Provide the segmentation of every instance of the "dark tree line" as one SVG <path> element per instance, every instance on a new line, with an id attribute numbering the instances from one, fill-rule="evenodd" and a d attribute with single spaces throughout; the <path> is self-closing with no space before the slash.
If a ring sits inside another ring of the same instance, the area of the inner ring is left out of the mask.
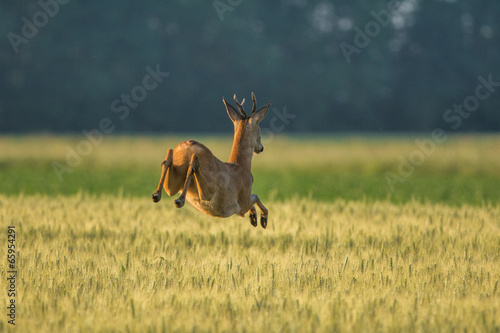
<path id="1" fill-rule="evenodd" d="M 109 119 L 117 133 L 198 131 L 207 132 L 232 131 L 220 97 L 231 99 L 234 93 L 249 100 L 251 91 L 255 92 L 259 105 L 273 99 L 274 117 L 289 115 L 280 125 L 286 124 L 285 131 L 429 131 L 438 127 L 452 131 L 496 131 L 500 127 L 500 2 L 493 0 L 425 1 L 421 0 L 383 1 L 319 1 L 297 0 L 267 1 L 222 0 L 218 1 L 155 1 L 42 0 L 38 1 L 3 1 L 0 5 L 0 74 L 0 133 L 44 131 L 75 132 L 97 128 L 103 119 Z M 489 87 L 481 87 L 482 79 L 490 82 Z M 263 125 L 270 127 L 272 116 Z"/>

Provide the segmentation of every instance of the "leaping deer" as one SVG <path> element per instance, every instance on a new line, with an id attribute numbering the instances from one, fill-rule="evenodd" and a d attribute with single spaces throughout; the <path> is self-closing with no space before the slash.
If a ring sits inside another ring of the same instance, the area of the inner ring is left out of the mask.
<path id="1" fill-rule="evenodd" d="M 268 211 L 256 194 L 252 194 L 253 177 L 251 171 L 251 164 L 253 153 L 260 154 L 264 148 L 261 142 L 259 123 L 263 120 L 272 102 L 256 110 L 256 99 L 252 92 L 253 107 L 249 117 L 243 109 L 244 99 L 239 103 L 235 94 L 234 99 L 239 112 L 223 98 L 227 112 L 234 125 L 234 140 L 228 163 L 222 162 L 204 145 L 194 140 L 188 140 L 179 144 L 175 149 L 168 149 L 167 154 L 162 164 L 162 172 L 157 190 L 152 195 L 153 202 L 161 201 L 162 186 L 170 197 L 182 190 L 180 196 L 174 201 L 177 208 L 183 207 L 186 200 L 201 212 L 213 217 L 228 217 L 235 214 L 243 217 L 248 211 L 251 224 L 255 227 L 257 226 L 257 217 L 255 205 L 259 207 L 261 214 L 261 226 L 266 229 L 268 218 Z"/>

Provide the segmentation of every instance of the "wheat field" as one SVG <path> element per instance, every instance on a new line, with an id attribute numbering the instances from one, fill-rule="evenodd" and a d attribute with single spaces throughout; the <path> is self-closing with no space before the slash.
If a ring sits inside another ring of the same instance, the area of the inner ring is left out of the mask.
<path id="1" fill-rule="evenodd" d="M 16 227 L 18 237 L 19 297 L 16 329 L 25 332 L 140 332 L 198 331 L 202 332 L 313 331 L 416 331 L 496 331 L 500 329 L 499 311 L 500 248 L 498 207 L 462 207 L 458 209 L 437 205 L 346 202 L 319 203 L 304 198 L 293 202 L 269 202 L 270 222 L 268 230 L 252 227 L 246 218 L 211 219 L 190 208 L 175 210 L 171 199 L 154 206 L 149 200 L 78 195 L 71 197 L 0 197 L 1 220 Z M 3 331 L 8 325 L 3 320 L 0 325 Z M 7 268 L 2 261 L 2 277 Z"/>
<path id="2" fill-rule="evenodd" d="M 500 332 L 500 208 L 498 191 L 500 158 L 491 153 L 500 141 L 498 137 L 460 138 L 440 147 L 418 171 L 396 190 L 405 195 L 389 197 L 383 176 L 385 170 L 396 171 L 398 157 L 414 150 L 413 140 L 353 138 L 345 140 L 276 138 L 254 162 L 255 186 L 269 211 L 268 229 L 251 227 L 248 217 L 212 218 L 201 214 L 190 206 L 176 210 L 172 197 L 164 196 L 161 202 L 153 204 L 149 196 L 156 186 L 165 149 L 175 139 L 139 138 L 109 138 L 59 183 L 49 163 L 64 160 L 65 147 L 79 141 L 64 137 L 0 137 L 1 157 L 0 219 L 4 237 L 0 252 L 7 254 L 8 226 L 15 226 L 16 310 L 15 327 L 7 322 L 8 286 L 2 287 L 4 310 L 0 331 L 15 332 L 451 332 Z M 211 138 L 207 143 L 222 159 L 230 144 L 225 138 Z M 0 262 L 1 277 L 4 282 L 10 269 L 6 259 Z M 294 158 L 292 150 L 305 152 L 302 159 Z M 373 193 L 364 197 L 345 198 L 359 193 Z"/>

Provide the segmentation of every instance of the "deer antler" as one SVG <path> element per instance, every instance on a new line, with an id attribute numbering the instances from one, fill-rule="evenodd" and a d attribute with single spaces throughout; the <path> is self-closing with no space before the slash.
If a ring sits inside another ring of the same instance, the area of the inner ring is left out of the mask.
<path id="1" fill-rule="evenodd" d="M 237 99 L 236 94 L 234 94 L 234 100 L 239 110 L 244 117 L 248 117 L 248 116 L 245 112 L 243 108 L 243 105 L 245 101 L 245 99 L 242 100 L 241 104 L 239 103 Z M 254 112 L 254 109 L 253 110 Z"/>
<path id="2" fill-rule="evenodd" d="M 256 110 L 256 99 L 253 92 L 251 93 L 253 104 L 251 114 L 255 114 L 254 113 Z"/>

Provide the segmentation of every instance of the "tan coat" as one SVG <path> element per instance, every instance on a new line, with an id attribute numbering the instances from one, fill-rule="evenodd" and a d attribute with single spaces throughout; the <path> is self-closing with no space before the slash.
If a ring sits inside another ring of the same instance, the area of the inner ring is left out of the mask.
<path id="1" fill-rule="evenodd" d="M 252 226 L 257 226 L 256 204 L 261 212 L 261 224 L 264 229 L 267 225 L 268 211 L 261 202 L 257 195 L 251 193 L 253 178 L 251 171 L 251 164 L 253 153 L 261 153 L 264 148 L 261 144 L 259 122 L 263 120 L 272 102 L 256 111 L 256 100 L 252 92 L 253 107 L 249 117 L 243 109 L 244 99 L 240 105 L 235 96 L 233 97 L 240 112 L 223 99 L 227 112 L 234 125 L 235 134 L 229 162 L 221 162 L 205 145 L 193 140 L 188 140 L 179 144 L 175 149 L 169 149 L 162 165 L 162 171 L 158 189 L 151 195 L 154 202 L 161 201 L 162 186 L 170 197 L 181 191 L 180 197 L 174 201 L 178 208 L 184 207 L 185 199 L 192 205 L 200 211 L 210 216 L 219 217 L 228 217 L 234 214 L 244 216 L 248 211 Z"/>

